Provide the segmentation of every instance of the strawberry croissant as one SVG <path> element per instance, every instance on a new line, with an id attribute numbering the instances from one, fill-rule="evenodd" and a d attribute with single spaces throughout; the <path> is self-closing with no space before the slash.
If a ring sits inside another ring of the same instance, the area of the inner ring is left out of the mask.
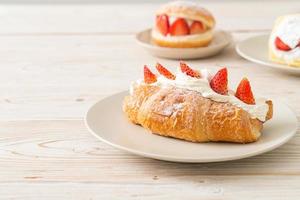
<path id="1" fill-rule="evenodd" d="M 137 82 L 132 85 L 132 89 L 130 95 L 125 97 L 123 104 L 123 109 L 129 120 L 135 124 L 139 124 L 153 133 L 194 142 L 206 142 L 210 141 L 219 142 L 226 142 L 247 143 L 256 141 L 260 137 L 264 122 L 272 118 L 273 105 L 271 100 L 256 101 L 252 92 L 248 79 L 244 78 L 238 86 L 235 93 L 231 92 L 228 87 L 228 73 L 227 68 L 222 68 L 210 79 L 199 71 L 191 68 L 185 63 L 181 61 L 179 71 L 176 75 L 157 62 L 156 68 L 159 75 L 153 74 L 147 66 L 144 67 L 144 83 Z"/>

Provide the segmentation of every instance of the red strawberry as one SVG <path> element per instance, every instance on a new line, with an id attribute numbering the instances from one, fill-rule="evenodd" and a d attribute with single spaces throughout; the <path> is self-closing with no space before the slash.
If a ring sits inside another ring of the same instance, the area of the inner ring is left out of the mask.
<path id="1" fill-rule="evenodd" d="M 197 78 L 201 78 L 200 72 L 196 70 L 191 69 L 186 63 L 182 62 L 180 62 L 180 67 L 182 72 L 187 74 L 189 76 Z"/>
<path id="2" fill-rule="evenodd" d="M 156 65 L 156 68 L 160 74 L 169 79 L 174 80 L 176 78 L 175 75 L 174 75 L 168 70 L 160 64 L 158 62 Z"/>
<path id="3" fill-rule="evenodd" d="M 178 18 L 177 20 L 173 22 L 174 23 L 170 26 L 170 30 L 169 30 L 171 35 L 174 36 L 188 35 L 190 32 L 189 26 L 188 25 L 185 19 L 181 18 Z"/>
<path id="4" fill-rule="evenodd" d="M 149 84 L 153 83 L 157 81 L 156 75 L 151 72 L 149 68 L 145 65 L 144 68 L 144 82 L 148 84 Z"/>
<path id="5" fill-rule="evenodd" d="M 284 51 L 288 51 L 292 49 L 287 45 L 278 37 L 276 37 L 275 42 L 276 47 L 280 50 Z"/>
<path id="6" fill-rule="evenodd" d="M 211 88 L 216 92 L 220 94 L 224 95 L 228 94 L 228 86 L 227 88 L 228 83 L 227 72 L 227 68 L 223 68 L 217 72 L 211 80 L 210 83 Z"/>
<path id="7" fill-rule="evenodd" d="M 239 84 L 236 91 L 235 96 L 241 100 L 242 101 L 248 104 L 255 104 L 255 100 L 251 89 L 250 83 L 247 78 L 243 78 Z"/>
<path id="8" fill-rule="evenodd" d="M 168 34 L 169 30 L 169 19 L 167 15 L 165 14 L 160 15 L 156 16 L 156 26 L 160 32 L 161 34 L 166 35 Z"/>
<path id="9" fill-rule="evenodd" d="M 205 27 L 202 22 L 198 21 L 194 21 L 191 26 L 190 31 L 191 34 L 199 34 L 205 32 L 206 28 L 205 30 Z"/>

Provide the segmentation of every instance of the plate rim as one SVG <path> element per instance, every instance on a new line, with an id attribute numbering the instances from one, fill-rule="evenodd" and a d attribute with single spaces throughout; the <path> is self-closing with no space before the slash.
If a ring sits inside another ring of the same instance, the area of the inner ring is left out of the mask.
<path id="1" fill-rule="evenodd" d="M 298 121 L 294 111 L 289 105 L 277 99 L 275 100 L 281 104 L 285 105 L 293 115 L 293 117 L 296 122 L 296 127 L 292 130 L 290 135 L 279 142 L 272 145 L 259 151 L 252 152 L 243 154 L 238 156 L 224 156 L 226 157 L 216 159 L 212 158 L 207 158 L 199 160 L 199 158 L 187 157 L 182 159 L 177 157 L 171 156 L 161 155 L 153 153 L 144 152 L 123 146 L 109 141 L 103 138 L 93 130 L 89 125 L 88 120 L 88 116 L 92 109 L 105 100 L 119 95 L 123 95 L 128 93 L 128 90 L 124 90 L 126 91 L 117 92 L 105 97 L 100 99 L 91 106 L 89 108 L 86 112 L 84 117 L 84 121 L 85 125 L 91 134 L 98 139 L 106 144 L 118 149 L 140 156 L 153 159 L 171 162 L 186 163 L 202 163 L 223 162 L 228 161 L 239 160 L 245 158 L 256 156 L 273 150 L 281 146 L 287 142 L 293 137 L 294 137 L 297 132 L 298 126 Z"/>
<path id="2" fill-rule="evenodd" d="M 239 42 L 235 45 L 235 49 L 238 54 L 245 59 L 252 62 L 275 69 L 278 69 L 287 72 L 293 72 L 300 73 L 300 68 L 295 67 L 287 65 L 277 63 L 273 62 L 266 62 L 250 56 L 241 50 L 241 45 L 249 40 L 257 38 L 262 38 L 266 37 L 266 38 L 271 34 L 261 34 L 259 35 L 253 36 L 243 40 Z"/>

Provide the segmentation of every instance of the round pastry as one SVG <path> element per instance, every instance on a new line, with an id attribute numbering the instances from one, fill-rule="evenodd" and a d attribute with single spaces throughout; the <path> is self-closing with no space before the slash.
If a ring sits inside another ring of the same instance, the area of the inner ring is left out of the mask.
<path id="1" fill-rule="evenodd" d="M 187 1 L 175 1 L 164 5 L 157 10 L 156 15 L 156 22 L 151 34 L 153 42 L 158 45 L 165 47 L 182 48 L 203 47 L 208 45 L 211 41 L 213 37 L 213 29 L 215 25 L 215 20 L 211 13 L 205 9 L 201 7 L 196 3 Z"/>
<path id="2" fill-rule="evenodd" d="M 270 60 L 278 63 L 290 65 L 291 66 L 300 67 L 300 14 L 293 14 L 291 15 L 287 15 L 279 17 L 276 21 L 273 29 L 269 39 L 269 56 Z"/>

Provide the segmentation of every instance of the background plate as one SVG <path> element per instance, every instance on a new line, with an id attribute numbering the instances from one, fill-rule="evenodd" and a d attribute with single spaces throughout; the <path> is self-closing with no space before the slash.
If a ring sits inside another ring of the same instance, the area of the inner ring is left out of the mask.
<path id="1" fill-rule="evenodd" d="M 160 57 L 174 59 L 190 59 L 203 58 L 215 55 L 222 51 L 232 40 L 232 39 L 231 35 L 227 32 L 219 30 L 215 31 L 214 33 L 214 37 L 211 43 L 207 47 L 191 48 L 174 48 L 162 47 L 155 45 L 151 42 L 151 29 L 147 29 L 138 33 L 137 32 L 136 39 L 141 46 L 151 54 L 155 56 Z"/>
<path id="2" fill-rule="evenodd" d="M 269 35 L 262 35 L 258 36 L 255 36 L 247 39 L 241 42 L 236 45 L 236 50 L 239 55 L 246 59 L 255 63 L 257 63 L 267 67 L 269 67 L 286 72 L 294 74 L 300 75 L 300 68 L 293 67 L 286 65 L 278 64 L 273 62 L 269 60 L 268 55 L 268 43 Z"/>
<path id="3" fill-rule="evenodd" d="M 194 143 L 160 136 L 152 134 L 143 128 L 128 122 L 125 115 L 122 111 L 122 102 L 124 97 L 129 92 L 122 92 L 103 99 L 91 107 L 87 113 L 85 120 L 87 126 L 94 136 L 102 141 L 120 149 L 143 156 L 162 160 L 180 162 L 192 162 L 194 163 L 224 161 L 244 158 L 260 154 L 276 148 L 288 141 L 296 132 L 297 126 L 297 121 L 296 117 L 291 110 L 284 104 L 274 100 L 274 115 L 273 119 L 265 123 L 262 136 L 257 142 L 248 144 L 218 143 Z"/>

